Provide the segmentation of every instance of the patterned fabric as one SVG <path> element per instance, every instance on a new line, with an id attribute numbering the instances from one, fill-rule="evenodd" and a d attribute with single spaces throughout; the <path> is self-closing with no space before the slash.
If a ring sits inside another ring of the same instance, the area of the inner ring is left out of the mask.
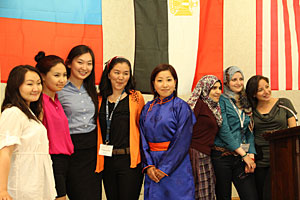
<path id="1" fill-rule="evenodd" d="M 194 109 L 196 104 L 199 98 L 200 98 L 204 101 L 203 102 L 207 104 L 210 110 L 211 110 L 215 117 L 218 125 L 219 127 L 222 125 L 222 121 L 221 110 L 219 103 L 212 100 L 209 96 L 210 91 L 213 86 L 214 86 L 216 82 L 221 82 L 216 76 L 212 75 L 205 75 L 207 76 L 203 76 L 198 82 L 196 86 L 193 91 L 191 96 L 187 102 L 194 111 Z"/>
<path id="2" fill-rule="evenodd" d="M 190 148 L 189 152 L 191 160 L 192 165 L 195 184 L 195 200 L 215 200 L 216 197 L 215 192 L 215 176 L 214 171 L 211 160 L 211 157 L 192 148 Z"/>

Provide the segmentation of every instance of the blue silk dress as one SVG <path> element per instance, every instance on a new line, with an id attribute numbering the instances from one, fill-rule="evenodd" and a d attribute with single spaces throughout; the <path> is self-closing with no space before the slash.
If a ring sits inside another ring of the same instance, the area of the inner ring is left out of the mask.
<path id="1" fill-rule="evenodd" d="M 142 147 L 142 161 L 145 168 L 152 165 L 159 169 L 167 175 L 157 183 L 153 182 L 146 174 L 144 188 L 144 200 L 156 200 L 160 199 L 167 200 L 194 200 L 194 181 L 192 173 L 192 169 L 190 159 L 188 152 L 192 136 L 193 124 L 196 122 L 195 117 L 192 111 L 186 102 L 179 98 L 172 95 L 162 100 L 158 98 L 147 103 L 143 109 L 140 118 L 140 128 Z M 165 143 L 170 142 L 166 149 L 161 151 L 151 149 L 151 143 L 158 144 Z"/>

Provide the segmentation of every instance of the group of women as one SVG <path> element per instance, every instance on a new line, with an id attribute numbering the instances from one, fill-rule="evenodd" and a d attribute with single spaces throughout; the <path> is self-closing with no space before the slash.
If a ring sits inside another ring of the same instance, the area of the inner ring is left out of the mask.
<path id="1" fill-rule="evenodd" d="M 295 111 L 289 99 L 272 97 L 268 79 L 262 76 L 253 76 L 248 82 L 245 91 L 243 73 L 239 68 L 232 66 L 224 71 L 224 91 L 222 95 L 222 82 L 214 75 L 207 75 L 201 78 L 187 102 L 177 97 L 178 79 L 175 69 L 170 64 L 158 64 L 151 73 L 150 84 L 154 98 L 145 105 L 142 94 L 136 90 L 130 62 L 124 57 L 114 57 L 107 62 L 101 77 L 98 94 L 95 85 L 95 56 L 88 46 L 80 45 L 73 48 L 65 61 L 54 55 L 47 55 L 40 51 L 36 56 L 36 67 L 25 65 L 17 66 L 10 72 L 1 109 L 0 128 L 0 200 L 56 199 L 65 200 L 67 195 L 71 200 L 95 200 L 102 198 L 102 178 L 107 200 L 138 200 L 145 172 L 144 199 L 231 199 L 231 186 L 233 181 L 241 199 L 270 199 L 269 143 L 262 137 L 265 131 L 282 129 L 296 126 Z"/>
<path id="2" fill-rule="evenodd" d="M 290 100 L 283 98 L 276 98 L 272 97 L 268 78 L 258 75 L 251 77 L 248 81 L 244 90 L 244 76 L 241 70 L 235 66 L 231 66 L 224 70 L 223 91 L 221 95 L 222 83 L 215 76 L 209 75 L 201 78 L 194 90 L 188 102 L 191 107 L 194 111 L 197 121 L 193 129 L 193 135 L 190 150 L 191 160 L 195 183 L 195 189 L 196 199 L 218 199 L 231 200 L 232 182 L 236 188 L 241 200 L 272 200 L 271 193 L 270 160 L 269 142 L 264 139 L 263 134 L 269 131 L 278 130 L 296 126 L 296 112 Z"/>

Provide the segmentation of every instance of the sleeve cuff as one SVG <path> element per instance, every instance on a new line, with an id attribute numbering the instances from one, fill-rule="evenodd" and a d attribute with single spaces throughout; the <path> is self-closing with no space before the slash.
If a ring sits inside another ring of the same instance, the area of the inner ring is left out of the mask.
<path id="1" fill-rule="evenodd" d="M 21 143 L 20 139 L 18 138 L 20 137 L 14 136 L 6 136 L 6 138 L 2 140 L 0 140 L 0 149 L 1 149 L 7 146 L 11 146 L 16 144 L 20 145 Z"/>
<path id="2" fill-rule="evenodd" d="M 167 174 L 161 170 L 159 169 L 165 176 L 168 176 L 168 174 Z"/>
<path id="3" fill-rule="evenodd" d="M 152 166 L 155 167 L 154 165 L 149 165 L 145 167 L 144 167 L 142 171 L 143 174 L 144 172 L 147 168 L 148 168 Z"/>

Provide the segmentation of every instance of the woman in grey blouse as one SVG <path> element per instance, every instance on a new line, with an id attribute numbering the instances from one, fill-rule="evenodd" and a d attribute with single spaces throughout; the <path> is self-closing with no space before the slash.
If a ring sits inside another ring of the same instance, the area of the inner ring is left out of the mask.
<path id="1" fill-rule="evenodd" d="M 255 144 L 257 153 L 256 158 L 256 162 L 257 166 L 255 170 L 255 175 L 257 191 L 260 199 L 271 199 L 270 170 L 270 151 L 269 142 L 264 139 L 263 134 L 267 131 L 271 131 L 283 129 L 296 126 L 296 112 L 290 100 L 285 98 L 276 98 L 272 97 L 271 89 L 270 87 L 268 78 L 260 75 L 255 75 L 249 79 L 247 83 L 246 90 L 247 96 L 250 102 L 253 109 Z"/>
<path id="2" fill-rule="evenodd" d="M 65 165 L 61 166 L 61 178 L 66 180 L 66 185 L 55 186 L 65 188 L 66 193 L 71 200 L 94 200 L 101 199 L 101 185 L 102 175 L 95 172 L 97 157 L 97 127 L 96 120 L 97 116 L 98 100 L 95 84 L 95 60 L 93 51 L 88 46 L 82 45 L 78 45 L 71 50 L 64 64 L 67 66 L 68 80 L 65 86 L 58 94 L 59 101 L 60 101 L 68 119 L 70 132 L 74 148 L 74 154 L 71 155 L 70 159 L 60 158 L 65 160 Z"/>

